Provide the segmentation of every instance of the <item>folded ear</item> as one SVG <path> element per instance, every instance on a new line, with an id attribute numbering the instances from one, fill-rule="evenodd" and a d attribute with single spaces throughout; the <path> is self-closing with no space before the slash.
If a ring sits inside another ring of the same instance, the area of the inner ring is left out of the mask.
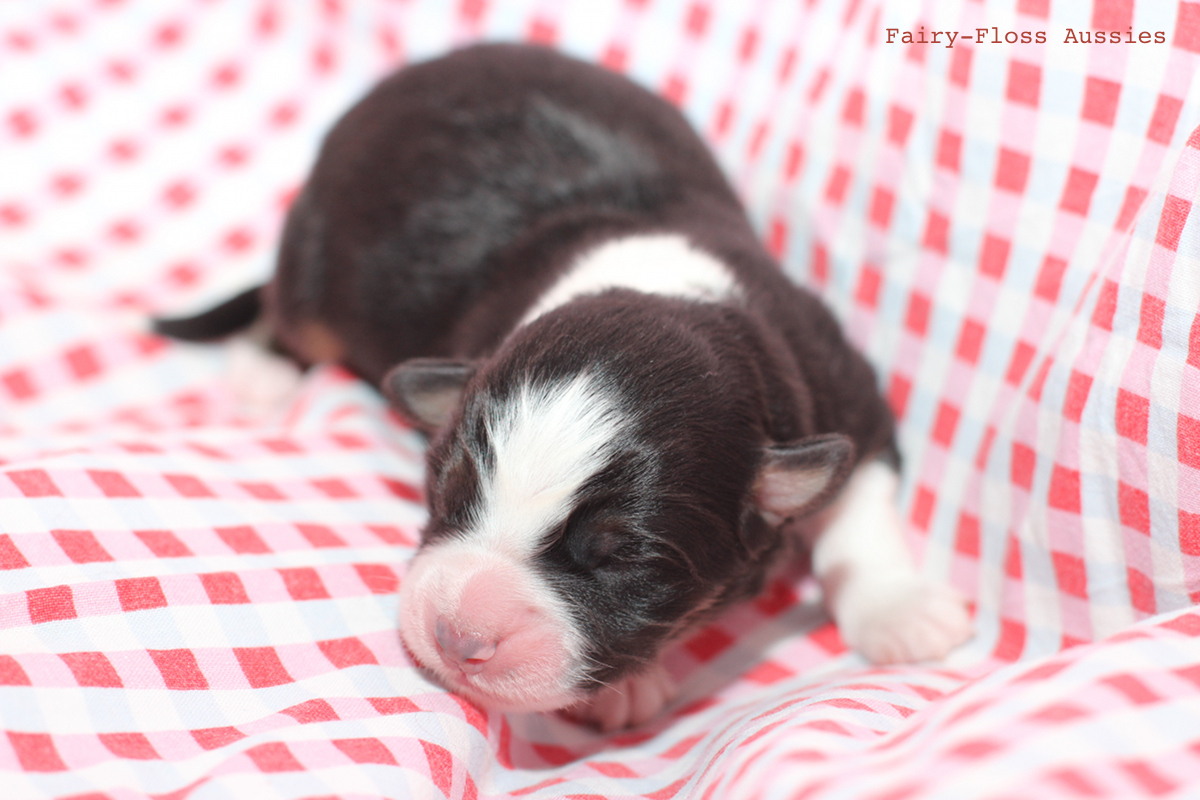
<path id="1" fill-rule="evenodd" d="M 854 459 L 854 443 L 842 434 L 827 434 L 808 437 L 790 444 L 771 446 L 765 449 L 754 491 L 759 511 L 767 522 L 777 526 L 790 519 L 815 512 L 836 496 L 850 474 Z"/>
<path id="2" fill-rule="evenodd" d="M 383 378 L 382 390 L 394 409 L 426 432 L 432 432 L 448 424 L 461 399 L 465 386 L 476 371 L 476 365 L 469 361 L 442 359 L 419 358 L 406 361 L 391 369 Z"/>

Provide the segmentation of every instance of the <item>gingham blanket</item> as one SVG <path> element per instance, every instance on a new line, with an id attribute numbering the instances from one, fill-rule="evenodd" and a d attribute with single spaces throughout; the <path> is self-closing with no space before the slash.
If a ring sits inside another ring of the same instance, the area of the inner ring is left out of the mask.
<path id="1" fill-rule="evenodd" d="M 1111 798 L 1200 796 L 1200 612 L 1200 441 L 1200 193 L 1200 3 L 1137 0 L 888 0 L 525 0 L 67 0 L 0 3 L 0 728 L 0 798 L 624 798 Z M 388 69 L 478 38 L 540 40 L 625 72 L 679 103 L 715 148 L 788 273 L 820 290 L 874 364 L 899 417 L 906 460 L 904 504 L 923 569 L 949 579 L 972 600 L 979 636 L 944 664 L 873 669 L 845 650 L 801 568 L 672 650 L 667 664 L 684 689 L 666 718 L 609 738 L 555 716 L 486 714 L 425 680 L 409 663 L 395 633 L 396 590 L 421 528 L 421 444 L 367 387 L 334 367 L 312 370 L 287 408 L 267 420 L 242 413 L 226 382 L 234 347 L 172 344 L 147 334 L 146 315 L 197 309 L 267 276 L 282 214 L 331 121 Z"/>

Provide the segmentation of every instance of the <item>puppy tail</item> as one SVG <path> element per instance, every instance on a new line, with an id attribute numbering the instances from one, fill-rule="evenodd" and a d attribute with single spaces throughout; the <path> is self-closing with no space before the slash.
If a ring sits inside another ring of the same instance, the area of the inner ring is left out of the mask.
<path id="1" fill-rule="evenodd" d="M 260 315 L 262 308 L 261 291 L 263 287 L 259 286 L 247 290 L 206 311 L 191 317 L 159 318 L 152 320 L 153 330 L 158 334 L 172 338 L 187 341 L 211 341 L 231 335 L 251 326 Z"/>

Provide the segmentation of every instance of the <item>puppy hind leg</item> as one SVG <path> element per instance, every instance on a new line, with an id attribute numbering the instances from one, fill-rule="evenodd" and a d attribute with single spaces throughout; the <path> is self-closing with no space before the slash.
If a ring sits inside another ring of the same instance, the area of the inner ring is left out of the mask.
<path id="1" fill-rule="evenodd" d="M 230 340 L 227 380 L 239 411 L 254 420 L 270 416 L 286 407 L 298 388 L 302 377 L 301 368 L 293 361 L 272 351 L 270 347 L 269 334 L 260 326 L 254 326 L 245 337 L 240 336 Z"/>
<path id="2" fill-rule="evenodd" d="M 844 641 L 871 661 L 882 664 L 940 659 L 972 635 L 972 627 L 963 599 L 952 588 L 918 573 L 905 541 L 904 525 L 896 503 L 898 476 L 890 466 L 876 460 L 859 466 L 836 503 L 823 516 L 824 526 L 817 535 L 812 550 L 813 569 Z"/>

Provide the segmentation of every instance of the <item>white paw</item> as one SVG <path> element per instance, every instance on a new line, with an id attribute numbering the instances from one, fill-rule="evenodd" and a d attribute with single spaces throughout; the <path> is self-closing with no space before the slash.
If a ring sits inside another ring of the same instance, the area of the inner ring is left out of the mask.
<path id="1" fill-rule="evenodd" d="M 253 343 L 242 339 L 236 339 L 231 342 L 227 379 L 240 411 L 253 419 L 268 417 L 286 407 L 301 381 L 301 373 L 298 367 L 289 360 L 266 351 Z"/>
<path id="2" fill-rule="evenodd" d="M 973 628 L 965 603 L 959 594 L 948 586 L 915 576 L 906 579 L 848 588 L 839 603 L 838 623 L 844 642 L 874 663 L 887 664 L 941 659 L 972 635 Z"/>
<path id="3" fill-rule="evenodd" d="M 601 689 L 589 698 L 567 710 L 570 715 L 582 721 L 594 724 L 606 733 L 637 726 L 656 716 L 675 696 L 677 688 L 673 680 L 662 666 L 656 663 L 645 671 L 625 677 Z"/>

